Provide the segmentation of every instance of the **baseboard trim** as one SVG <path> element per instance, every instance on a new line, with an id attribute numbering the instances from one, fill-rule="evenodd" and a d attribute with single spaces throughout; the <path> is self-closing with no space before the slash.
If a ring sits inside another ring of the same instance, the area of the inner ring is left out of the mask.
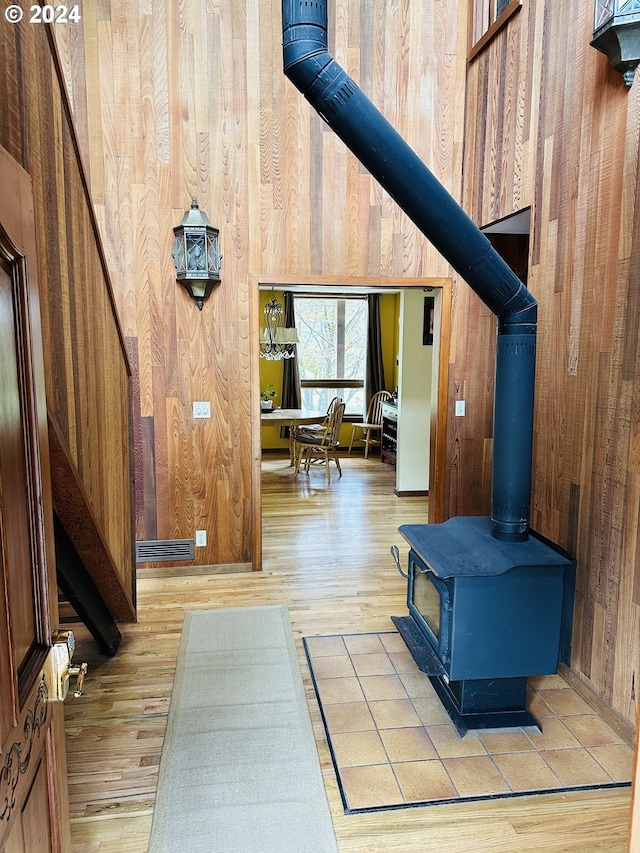
<path id="1" fill-rule="evenodd" d="M 219 575 L 237 573 L 252 573 L 252 567 L 250 563 L 235 563 L 233 564 L 215 564 L 196 566 L 192 565 L 182 566 L 152 566 L 148 568 L 138 566 L 137 575 L 142 578 L 182 577 L 192 575 Z"/>
<path id="2" fill-rule="evenodd" d="M 622 719 L 601 699 L 595 693 L 590 687 L 583 682 L 579 675 L 566 665 L 561 663 L 558 668 L 558 672 L 576 691 L 625 741 L 631 747 L 635 747 L 635 730 Z"/>

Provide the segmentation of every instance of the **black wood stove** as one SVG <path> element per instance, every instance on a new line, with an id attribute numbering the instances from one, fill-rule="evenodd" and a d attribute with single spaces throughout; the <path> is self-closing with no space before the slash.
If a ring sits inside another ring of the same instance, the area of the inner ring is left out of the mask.
<path id="1" fill-rule="evenodd" d="M 559 661 L 568 662 L 570 645 L 576 563 L 553 545 L 532 534 L 525 542 L 504 542 L 492 537 L 489 517 L 455 517 L 442 524 L 400 526 L 399 530 L 411 546 L 408 564 L 408 617 L 391 617 L 419 666 L 429 677 L 460 735 L 473 728 L 538 725 L 526 708 L 527 676 L 556 673 Z"/>
<path id="2" fill-rule="evenodd" d="M 441 524 L 400 527 L 411 546 L 408 579 L 409 616 L 394 620 L 417 660 L 430 672 L 436 688 L 461 732 L 470 726 L 520 725 L 534 722 L 525 709 L 526 677 L 555 671 L 559 660 L 568 660 L 575 567 L 570 557 L 529 530 L 537 312 L 537 300 L 493 248 L 491 243 L 338 63 L 328 53 L 327 0 L 282 0 L 284 72 L 331 128 L 497 317 L 494 411 L 492 505 L 490 518 L 454 518 Z"/>

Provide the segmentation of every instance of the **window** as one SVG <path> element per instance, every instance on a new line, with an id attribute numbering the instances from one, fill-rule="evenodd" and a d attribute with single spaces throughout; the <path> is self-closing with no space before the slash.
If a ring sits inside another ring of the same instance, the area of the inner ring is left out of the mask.
<path id="1" fill-rule="evenodd" d="M 297 352 L 302 392 L 302 404 L 304 408 L 325 411 L 334 395 L 342 397 L 345 402 L 345 414 L 363 416 L 365 408 L 366 348 L 368 311 L 366 299 L 350 297 L 296 297 L 295 302 L 296 327 L 300 341 L 297 347 Z"/>
<path id="2" fill-rule="evenodd" d="M 472 0 L 471 59 L 481 49 L 506 22 L 514 14 L 521 8 L 522 0 Z"/>

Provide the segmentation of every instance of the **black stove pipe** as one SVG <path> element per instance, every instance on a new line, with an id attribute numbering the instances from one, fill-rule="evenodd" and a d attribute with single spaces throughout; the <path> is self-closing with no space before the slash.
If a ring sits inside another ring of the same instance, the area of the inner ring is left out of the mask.
<path id="1" fill-rule="evenodd" d="M 494 438 L 491 531 L 494 538 L 510 541 L 525 541 L 528 536 L 530 509 L 537 301 L 491 245 L 489 241 L 397 132 L 327 51 L 327 0 L 282 0 L 284 72 L 331 128 L 498 318 L 494 413 Z"/>

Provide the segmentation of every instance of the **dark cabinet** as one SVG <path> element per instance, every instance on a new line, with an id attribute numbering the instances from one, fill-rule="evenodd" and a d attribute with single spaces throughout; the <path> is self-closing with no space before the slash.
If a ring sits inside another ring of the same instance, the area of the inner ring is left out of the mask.
<path id="1" fill-rule="evenodd" d="M 388 403 L 384 403 L 382 409 L 382 418 L 381 461 L 395 464 L 397 455 L 397 429 L 398 411 L 397 407 Z"/>

